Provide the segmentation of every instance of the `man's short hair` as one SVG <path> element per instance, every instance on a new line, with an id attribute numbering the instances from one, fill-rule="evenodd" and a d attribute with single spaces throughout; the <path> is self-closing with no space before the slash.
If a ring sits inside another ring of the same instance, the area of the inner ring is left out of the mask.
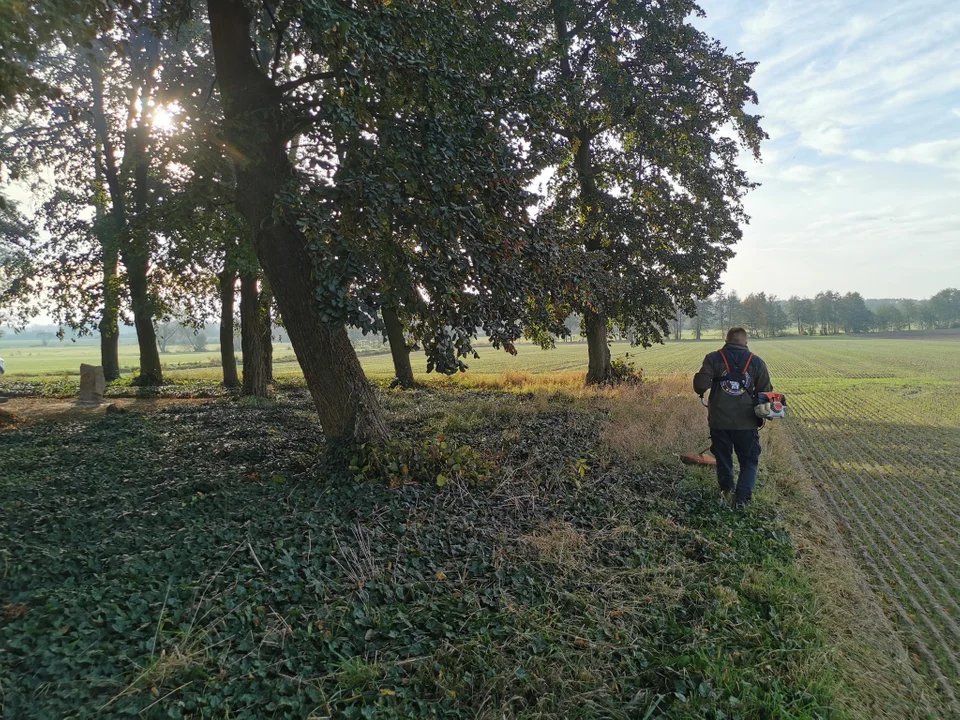
<path id="1" fill-rule="evenodd" d="M 726 342 L 729 343 L 743 345 L 747 343 L 748 337 L 747 331 L 741 327 L 736 327 L 729 329 L 726 335 Z"/>

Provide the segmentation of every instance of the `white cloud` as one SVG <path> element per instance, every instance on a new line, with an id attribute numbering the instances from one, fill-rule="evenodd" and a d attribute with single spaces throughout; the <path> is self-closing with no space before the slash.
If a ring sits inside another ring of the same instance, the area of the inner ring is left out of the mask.
<path id="1" fill-rule="evenodd" d="M 847 133 L 844 127 L 826 122 L 817 126 L 806 129 L 801 133 L 802 141 L 809 147 L 825 155 L 842 153 L 847 147 Z"/>
<path id="2" fill-rule="evenodd" d="M 799 134 L 799 144 L 827 155 L 851 151 L 864 141 L 875 141 L 894 110 L 899 111 L 896 124 L 914 120 L 925 127 L 924 105 L 960 90 L 960 45 L 954 41 L 960 26 L 960 8 L 938 7 L 931 3 L 902 3 L 897 0 L 876 0 L 868 5 L 861 2 L 796 2 L 792 0 L 776 0 L 742 22 L 741 47 L 755 49 L 760 64 L 755 83 L 761 97 L 761 109 L 784 135 Z M 740 3 L 741 10 L 749 8 L 748 3 Z"/>
<path id="3" fill-rule="evenodd" d="M 809 165 L 793 165 L 782 170 L 779 174 L 779 178 L 788 182 L 797 182 L 804 183 L 809 182 L 816 178 L 819 172 L 817 168 Z"/>
<path id="4" fill-rule="evenodd" d="M 723 10 L 708 30 L 727 46 L 760 63 L 752 84 L 760 96 L 759 111 L 771 139 L 764 148 L 764 164 L 745 162 L 744 166 L 763 186 L 747 198 L 747 209 L 753 218 L 726 276 L 728 285 L 743 292 L 770 290 L 767 269 L 772 264 L 784 269 L 776 294 L 811 294 L 821 289 L 858 290 L 870 296 L 925 296 L 956 283 L 960 268 L 960 127 L 960 42 L 960 4 L 923 0 L 703 0 L 709 17 L 715 8 Z"/>
<path id="5" fill-rule="evenodd" d="M 884 152 L 873 152 L 862 150 L 854 150 L 850 153 L 852 158 L 864 162 L 912 163 L 931 166 L 943 169 L 960 171 L 960 138 L 954 139 L 929 141 L 901 147 L 896 147 Z"/>
<path id="6" fill-rule="evenodd" d="M 896 148 L 888 152 L 887 156 L 891 161 L 900 163 L 911 162 L 958 170 L 960 170 L 960 138 L 952 140 L 943 140 L 924 142 L 901 148 Z"/>

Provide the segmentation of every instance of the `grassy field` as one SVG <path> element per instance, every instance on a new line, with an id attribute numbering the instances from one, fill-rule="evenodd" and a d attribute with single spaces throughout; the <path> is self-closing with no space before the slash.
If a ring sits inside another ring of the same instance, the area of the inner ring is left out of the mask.
<path id="1" fill-rule="evenodd" d="M 67 377 L 79 377 L 79 368 L 81 363 L 100 365 L 99 344 L 87 337 L 75 342 L 68 340 L 60 341 L 53 339 L 45 346 L 36 340 L 25 340 L 13 333 L 0 337 L 0 357 L 4 358 L 7 370 L 6 378 L 23 379 L 51 379 Z M 219 365 L 219 344 L 213 343 L 208 345 L 206 351 L 198 352 L 182 347 L 172 347 L 170 352 L 161 354 L 161 361 L 165 369 L 174 373 Z M 131 374 L 137 369 L 139 361 L 137 344 L 125 337 L 118 352 L 122 373 Z M 281 361 L 294 361 L 294 353 L 289 343 L 275 343 L 274 356 Z"/>
<path id="2" fill-rule="evenodd" d="M 881 377 L 936 381 L 956 363 L 960 334 L 953 333 L 938 335 L 917 333 L 914 337 L 887 338 L 865 337 L 794 337 L 752 341 L 751 347 L 765 358 L 774 373 L 788 381 L 812 377 L 876 377 L 877 365 L 886 367 Z M 14 335 L 0 338 L 0 356 L 5 358 L 7 369 L 6 380 L 37 380 L 79 377 L 79 363 L 99 364 L 99 347 L 88 340 L 79 343 L 53 342 L 44 347 L 35 342 L 21 341 Z M 479 358 L 467 360 L 469 369 L 466 375 L 500 375 L 504 373 L 544 373 L 586 372 L 587 350 L 583 342 L 559 342 L 554 349 L 546 350 L 521 342 L 516 356 L 489 348 L 482 340 L 477 343 Z M 611 356 L 631 361 L 649 376 L 660 377 L 676 373 L 695 372 L 704 354 L 719 346 L 719 339 L 674 341 L 647 349 L 631 347 L 627 342 L 612 343 Z M 177 348 L 160 356 L 169 377 L 214 380 L 219 379 L 219 344 L 209 344 L 203 353 Z M 379 378 L 393 376 L 392 360 L 386 348 L 378 353 L 369 345 L 361 353 L 361 362 L 368 375 Z M 274 343 L 275 374 L 279 378 L 302 377 L 290 343 Z M 137 369 L 137 345 L 128 342 L 120 345 L 120 360 L 124 373 L 131 374 Z M 415 373 L 427 381 L 425 356 L 415 352 L 412 358 Z M 902 357 L 904 342 L 910 343 L 912 362 Z"/>

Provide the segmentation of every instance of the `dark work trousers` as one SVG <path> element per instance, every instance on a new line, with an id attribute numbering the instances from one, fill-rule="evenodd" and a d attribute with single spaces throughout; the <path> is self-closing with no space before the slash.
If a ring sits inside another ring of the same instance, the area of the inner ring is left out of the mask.
<path id="1" fill-rule="evenodd" d="M 759 431 L 752 429 L 733 430 L 711 429 L 712 450 L 717 460 L 717 474 L 721 492 L 736 492 L 735 501 L 737 505 L 746 505 L 750 501 L 756 481 L 761 450 Z M 735 450 L 740 467 L 739 478 L 734 488 L 734 477 L 733 454 Z"/>

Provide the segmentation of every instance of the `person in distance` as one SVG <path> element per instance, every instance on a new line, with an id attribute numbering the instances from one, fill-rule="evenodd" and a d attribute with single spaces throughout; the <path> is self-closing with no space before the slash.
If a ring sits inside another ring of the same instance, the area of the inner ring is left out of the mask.
<path id="1" fill-rule="evenodd" d="M 711 450 L 716 458 L 717 476 L 721 491 L 726 494 L 735 493 L 735 506 L 743 508 L 750 502 L 756 481 L 761 450 L 758 421 L 754 408 L 758 393 L 772 391 L 771 379 L 766 364 L 749 350 L 747 333 L 741 326 L 728 330 L 724 347 L 705 356 L 702 367 L 695 375 L 693 381 L 694 390 L 702 397 L 709 389 L 708 420 L 712 444 Z M 735 487 L 733 459 L 734 451 L 740 464 L 739 476 Z"/>

